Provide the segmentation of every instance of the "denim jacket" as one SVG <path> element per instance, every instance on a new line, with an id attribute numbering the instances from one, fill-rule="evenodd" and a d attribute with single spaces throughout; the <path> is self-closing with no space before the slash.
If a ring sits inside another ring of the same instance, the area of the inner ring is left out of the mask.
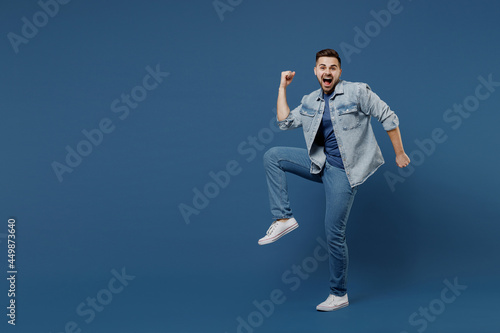
<path id="1" fill-rule="evenodd" d="M 360 185 L 383 164 L 384 160 L 371 126 L 371 116 L 375 117 L 383 126 L 386 131 L 399 127 L 399 120 L 395 113 L 365 83 L 351 82 L 340 80 L 337 85 L 330 102 L 330 108 L 332 123 L 347 177 L 352 187 Z M 314 174 L 319 174 L 324 166 L 326 159 L 323 146 L 314 141 L 322 119 L 325 106 L 322 89 L 319 89 L 303 97 L 300 105 L 291 111 L 287 118 L 278 122 L 279 128 L 283 130 L 292 129 L 302 126 L 309 156 L 312 162 L 310 172 Z"/>

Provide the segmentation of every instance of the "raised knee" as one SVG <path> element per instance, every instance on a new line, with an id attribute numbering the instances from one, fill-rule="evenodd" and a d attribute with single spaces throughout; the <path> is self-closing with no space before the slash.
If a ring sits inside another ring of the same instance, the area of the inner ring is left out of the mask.
<path id="1" fill-rule="evenodd" d="M 264 164 L 268 164 L 269 163 L 278 161 L 279 157 L 280 147 L 273 147 L 269 149 L 264 153 L 263 158 Z"/>

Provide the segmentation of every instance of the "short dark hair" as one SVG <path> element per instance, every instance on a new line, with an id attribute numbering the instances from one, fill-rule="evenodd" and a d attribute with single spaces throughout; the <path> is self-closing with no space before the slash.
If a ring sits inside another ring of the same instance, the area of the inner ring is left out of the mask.
<path id="1" fill-rule="evenodd" d="M 316 53 L 316 63 L 320 57 L 332 57 L 337 58 L 340 66 L 341 68 L 341 59 L 337 51 L 336 51 L 332 49 L 325 49 Z"/>

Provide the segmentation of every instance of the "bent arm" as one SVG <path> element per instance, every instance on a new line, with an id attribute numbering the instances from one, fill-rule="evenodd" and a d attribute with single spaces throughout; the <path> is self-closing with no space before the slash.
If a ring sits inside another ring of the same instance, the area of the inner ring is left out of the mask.
<path id="1" fill-rule="evenodd" d="M 301 126 L 300 118 L 298 115 L 301 106 L 291 111 L 288 105 L 286 95 L 286 89 L 288 85 L 292 82 L 295 72 L 289 71 L 285 71 L 281 73 L 281 78 L 277 103 L 277 119 L 279 128 L 283 130 L 292 129 Z"/>
<path id="2" fill-rule="evenodd" d="M 286 119 L 290 113 L 290 109 L 287 103 L 286 94 L 286 90 L 287 86 L 291 83 L 295 75 L 295 71 L 282 71 L 281 75 L 277 105 L 277 120 L 282 121 Z"/>
<path id="3" fill-rule="evenodd" d="M 359 84 L 359 99 L 362 112 L 368 115 L 374 116 L 382 125 L 385 131 L 389 131 L 394 129 L 399 126 L 399 120 L 397 116 L 384 101 L 381 100 L 379 96 L 372 91 L 370 87 L 366 84 Z"/>
<path id="4" fill-rule="evenodd" d="M 397 116 L 389 107 L 385 102 L 380 99 L 378 95 L 371 91 L 370 87 L 363 83 L 360 87 L 360 103 L 362 108 L 362 112 L 366 114 L 375 116 L 382 125 L 388 134 L 392 143 L 396 156 L 396 164 L 401 168 L 406 167 L 411 161 L 404 151 L 402 140 L 399 128 L 399 120 Z"/>

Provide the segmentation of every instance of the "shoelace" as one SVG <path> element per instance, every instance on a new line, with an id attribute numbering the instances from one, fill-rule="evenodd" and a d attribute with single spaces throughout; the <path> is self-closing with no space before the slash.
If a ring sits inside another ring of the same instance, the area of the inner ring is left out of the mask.
<path id="1" fill-rule="evenodd" d="M 268 229 L 269 230 L 265 233 L 268 235 L 271 235 L 274 230 L 277 226 L 277 223 L 279 222 L 275 221 L 274 221 Z"/>

